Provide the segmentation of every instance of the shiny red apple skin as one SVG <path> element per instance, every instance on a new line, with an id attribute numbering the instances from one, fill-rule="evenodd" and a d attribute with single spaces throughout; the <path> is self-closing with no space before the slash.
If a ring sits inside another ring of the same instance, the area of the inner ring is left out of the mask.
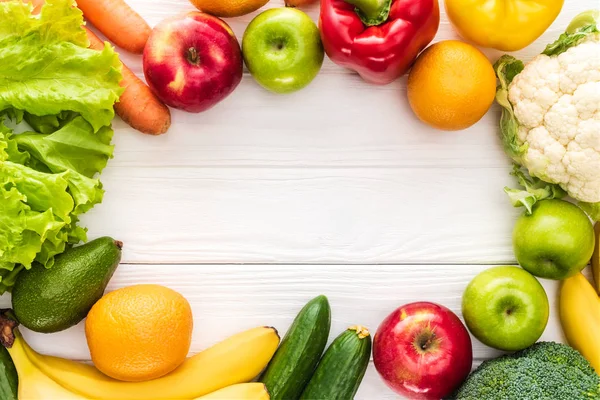
<path id="1" fill-rule="evenodd" d="M 472 343 L 467 330 L 458 317 L 448 308 L 434 303 L 418 302 L 401 306 L 389 315 L 380 325 L 374 338 L 373 353 L 375 367 L 387 385 L 396 392 L 410 399 L 438 400 L 451 394 L 467 377 L 472 367 Z M 423 344 L 428 345 L 427 350 L 422 350 L 418 347 Z M 430 337 L 433 332 L 430 344 L 424 340 Z"/>
<path id="2" fill-rule="evenodd" d="M 194 11 L 168 18 L 155 27 L 146 45 L 143 56 L 144 75 L 149 86 L 164 103 L 172 107 L 196 113 L 209 109 L 230 95 L 241 81 L 243 72 L 243 60 L 239 43 L 230 27 L 222 20 L 208 14 Z M 193 57 L 196 52 L 197 59 Z"/>

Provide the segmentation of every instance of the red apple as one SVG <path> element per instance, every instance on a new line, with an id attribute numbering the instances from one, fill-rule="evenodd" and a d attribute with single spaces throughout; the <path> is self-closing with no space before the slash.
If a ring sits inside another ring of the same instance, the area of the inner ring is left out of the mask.
<path id="1" fill-rule="evenodd" d="M 223 21 L 216 17 L 200 12 L 189 12 L 165 20 L 155 27 L 146 45 L 143 56 L 143 68 L 148 85 L 163 102 L 170 106 L 190 112 L 199 112 L 207 110 L 228 96 L 240 83 L 243 71 L 243 60 L 239 44 L 231 28 Z"/>
<path id="2" fill-rule="evenodd" d="M 468 332 L 458 317 L 446 307 L 428 302 L 418 302 L 405 305 L 397 309 L 384 320 L 378 329 L 374 338 L 373 353 L 375 367 L 387 385 L 394 391 L 411 399 L 438 399 L 447 397 L 460 385 L 469 374 L 472 364 L 472 344 Z"/>

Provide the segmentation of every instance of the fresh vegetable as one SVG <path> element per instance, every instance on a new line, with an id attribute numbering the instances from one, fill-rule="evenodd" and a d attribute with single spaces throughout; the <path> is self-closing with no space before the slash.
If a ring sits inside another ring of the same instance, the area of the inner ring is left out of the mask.
<path id="1" fill-rule="evenodd" d="M 540 35 L 544 33 L 560 13 L 565 0 L 549 0 L 533 3 L 529 0 L 516 0 L 507 4 L 505 0 L 494 0 L 483 2 L 475 2 L 471 0 L 445 0 L 445 6 L 448 17 L 460 35 L 464 38 L 480 46 L 493 48 L 504 51 L 514 51 L 522 49 L 535 41 Z"/>
<path id="2" fill-rule="evenodd" d="M 388 84 L 407 72 L 419 53 L 429 44 L 436 34 L 440 22 L 438 0 L 321 0 L 320 25 L 321 36 L 325 51 L 331 60 L 337 64 L 355 71 L 366 81 L 378 84 Z"/>
<path id="3" fill-rule="evenodd" d="M 123 381 L 137 382 L 160 378 L 178 368 L 185 360 L 190 348 L 193 328 L 193 318 L 190 304 L 181 294 L 167 287 L 154 284 L 145 284 L 126 287 L 107 293 L 91 309 L 85 322 L 85 333 L 93 364 L 102 372 L 108 376 Z"/>
<path id="4" fill-rule="evenodd" d="M 331 316 L 331 311 L 327 298 L 321 295 L 313 299 L 304 306 L 295 319 L 282 341 L 281 345 L 259 380 L 266 385 L 272 399 L 277 400 L 291 400 L 299 398 L 304 388 L 309 381 L 325 348 L 329 335 Z"/>
<path id="5" fill-rule="evenodd" d="M 297 9 L 286 7 L 280 7 L 264 11 L 253 19 L 245 30 L 242 44 L 244 61 L 249 71 L 257 82 L 266 89 L 278 93 L 289 93 L 297 91 L 309 85 L 320 71 L 324 58 L 324 53 L 318 27 L 307 14 Z"/>
<path id="6" fill-rule="evenodd" d="M 533 207 L 531 214 L 523 213 L 516 222 L 513 233 L 513 242 L 514 252 L 518 262 L 526 270 L 536 276 L 549 279 L 561 280 L 580 272 L 588 263 L 594 251 L 594 230 L 587 215 L 577 206 L 564 200 L 553 199 L 536 202 Z"/>
<path id="7" fill-rule="evenodd" d="M 3 400 L 18 400 L 18 375 L 14 364 L 10 355 L 4 346 L 0 346 L 0 398 Z"/>
<path id="8" fill-rule="evenodd" d="M 308 400 L 313 399 L 338 399 L 342 400 L 353 399 L 362 381 L 369 363 L 371 352 L 371 337 L 367 328 L 360 326 L 354 326 L 349 328 L 337 337 L 328 348 L 300 398 Z"/>
<path id="9" fill-rule="evenodd" d="M 595 232 L 595 249 L 591 261 L 591 267 L 594 287 L 599 296 L 600 294 L 600 223 L 596 223 L 594 228 Z"/>
<path id="10" fill-rule="evenodd" d="M 154 93 L 166 104 L 172 107 L 196 113 L 208 110 L 230 95 L 240 83 L 243 72 L 243 61 L 240 46 L 232 30 L 226 22 L 209 14 L 194 11 L 174 16 L 164 20 L 155 27 L 149 39 L 143 55 L 143 68 L 146 81 Z"/>
<path id="11" fill-rule="evenodd" d="M 50 269 L 54 262 L 54 256 L 63 252 L 67 246 L 85 239 L 85 230 L 78 226 L 78 217 L 103 199 L 102 185 L 96 176 L 105 166 L 112 154 L 110 122 L 114 116 L 113 105 L 122 91 L 119 86 L 121 65 L 112 48 L 107 47 L 101 52 L 89 50 L 80 10 L 72 6 L 72 0 L 51 0 L 43 7 L 40 16 L 31 15 L 31 6 L 18 1 L 0 2 L 0 111 L 0 168 L 0 236 L 0 293 L 10 289 L 21 269 L 29 269 L 35 260 Z M 35 130 L 24 134 L 14 135 L 3 123 L 9 118 L 16 122 L 25 121 Z"/>
<path id="12" fill-rule="evenodd" d="M 591 364 L 600 376 L 600 298 L 586 278 L 580 272 L 562 282 L 560 293 L 559 306 L 560 320 L 568 343 L 582 354 Z"/>
<path id="13" fill-rule="evenodd" d="M 243 383 L 226 387 L 204 396 L 198 398 L 195 400 L 231 400 L 235 399 L 244 400 L 269 400 L 270 398 L 265 385 L 261 383 Z"/>
<path id="14" fill-rule="evenodd" d="M 123 65 L 122 70 L 123 79 L 120 84 L 124 90 L 119 100 L 114 107 L 116 112 L 122 120 L 135 129 L 143 133 L 154 135 L 158 135 L 167 132 L 171 124 L 171 114 L 169 108 L 151 91 L 149 87 L 136 76 L 127 66 Z M 92 31 L 86 28 L 86 32 L 90 43 L 90 48 L 97 50 L 102 50 L 105 45 Z"/>
<path id="15" fill-rule="evenodd" d="M 238 17 L 255 11 L 265 5 L 270 0 L 190 0 L 193 5 L 201 11 L 219 17 Z"/>
<path id="16" fill-rule="evenodd" d="M 585 210 L 595 219 L 600 218 L 600 176 L 597 172 L 600 168 L 600 153 L 596 145 L 600 137 L 600 132 L 597 128 L 600 118 L 597 94 L 600 90 L 600 84 L 596 78 L 600 71 L 600 63 L 597 55 L 600 50 L 600 37 L 594 13 L 589 12 L 577 17 L 567 31 L 555 42 L 549 45 L 544 52 L 526 66 L 520 61 L 509 55 L 501 57 L 494 66 L 500 82 L 496 97 L 503 110 L 500 126 L 505 150 L 517 165 L 527 169 L 532 179 L 518 169 L 514 172 L 525 190 L 507 190 L 514 206 L 525 206 L 530 211 L 533 204 L 540 199 L 561 197 L 565 191 L 573 198 L 581 202 Z"/>
<path id="17" fill-rule="evenodd" d="M 496 400 L 517 399 L 526 398 L 530 400 L 565 399 L 600 399 L 600 377 L 581 354 L 567 345 L 550 342 L 539 342 L 528 348 L 519 352 L 483 362 L 468 378 L 465 382 L 451 398 L 468 400 L 477 399 Z"/>
<path id="18" fill-rule="evenodd" d="M 416 302 L 401 306 L 388 315 L 378 328 L 373 345 L 373 360 L 377 371 L 388 386 L 396 392 L 410 399 L 432 399 L 439 400 L 456 389 L 468 375 L 471 369 L 473 356 L 471 339 L 467 330 L 456 314 L 444 306 L 428 302 Z"/>
<path id="19" fill-rule="evenodd" d="M 518 267 L 510 266 L 500 266 L 485 270 L 477 275 L 468 285 L 463 295 L 462 302 L 462 313 L 468 328 L 475 337 L 488 346 L 507 351 L 521 350 L 530 346 L 540 338 L 546 328 L 550 313 L 548 297 L 543 287 L 536 278 L 526 271 Z"/>
<path id="20" fill-rule="evenodd" d="M 137 54 L 142 54 L 152 30 L 143 18 L 136 12 L 123 0 L 77 0 L 77 5 L 83 12 L 85 18 L 97 28 L 110 40 L 118 46 L 130 52 Z"/>
<path id="21" fill-rule="evenodd" d="M 459 130 L 468 128 L 477 122 L 486 114 L 493 102 L 496 90 L 496 79 L 493 67 L 485 55 L 475 47 L 463 42 L 455 40 L 446 40 L 435 44 L 426 49 L 417 59 L 409 74 L 407 86 L 407 92 L 409 103 L 413 111 L 420 120 L 438 129 L 447 130 Z"/>
<path id="22" fill-rule="evenodd" d="M 22 272 L 19 276 L 13 289 L 12 298 L 12 305 L 16 316 L 20 323 L 30 329 L 38 332 L 49 333 L 61 331 L 75 325 L 84 319 L 94 304 L 101 298 L 108 283 L 119 263 L 121 256 L 122 243 L 107 237 L 102 237 L 81 246 L 69 249 L 60 255 L 56 257 L 53 269 L 47 270 L 39 264 L 35 264 L 31 270 Z"/>
<path id="23" fill-rule="evenodd" d="M 162 378 L 143 382 L 121 382 L 108 377 L 91 365 L 40 354 L 31 349 L 16 330 L 13 346 L 11 334 L 3 344 L 9 347 L 9 351 L 17 367 L 20 379 L 27 377 L 28 388 L 45 390 L 48 383 L 61 388 L 76 397 L 52 397 L 43 395 L 27 397 L 19 396 L 19 399 L 36 400 L 94 399 L 105 400 L 123 399 L 142 400 L 191 399 L 211 393 L 228 386 L 251 381 L 265 367 L 275 351 L 279 342 L 279 336 L 274 328 L 266 327 L 259 327 L 237 334 L 222 342 L 187 359 L 179 368 Z M 3 332 L 10 332 L 16 324 L 5 316 L 0 321 L 0 326 Z M 19 365 L 25 365 L 28 370 L 23 376 Z M 29 372 L 36 372 L 35 376 L 29 376 Z"/>

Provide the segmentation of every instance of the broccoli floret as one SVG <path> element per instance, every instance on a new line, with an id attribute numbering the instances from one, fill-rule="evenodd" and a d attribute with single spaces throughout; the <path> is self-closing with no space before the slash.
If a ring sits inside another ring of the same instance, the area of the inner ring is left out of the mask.
<path id="1" fill-rule="evenodd" d="M 528 348 L 519 352 L 483 362 L 467 379 L 450 399 L 477 400 L 481 399 L 490 400 L 525 399 L 530 400 L 595 400 L 600 399 L 600 377 L 581 354 L 567 345 L 550 342 L 539 342 Z"/>

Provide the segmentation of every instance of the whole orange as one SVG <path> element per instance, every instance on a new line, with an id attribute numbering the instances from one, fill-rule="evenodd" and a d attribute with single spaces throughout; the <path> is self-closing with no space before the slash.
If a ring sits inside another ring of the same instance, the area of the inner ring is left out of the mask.
<path id="1" fill-rule="evenodd" d="M 85 326 L 86 336 L 92 360 L 99 370 L 110 377 L 125 381 L 143 381 L 158 378 L 167 374 L 179 366 L 186 358 L 190 346 L 193 323 L 191 307 L 186 299 L 179 293 L 160 285 L 137 285 L 116 290 L 105 295 L 94 305 L 88 315 Z"/>
<path id="2" fill-rule="evenodd" d="M 258 9 L 267 3 L 270 0 L 190 0 L 193 5 L 201 11 L 218 17 L 238 17 L 252 12 Z"/>
<path id="3" fill-rule="evenodd" d="M 483 53 L 471 45 L 460 41 L 450 40 L 436 43 L 424 51 L 417 59 L 408 77 L 408 99 L 411 107 L 419 119 L 436 128 L 443 130 L 459 130 L 467 128 L 479 121 L 489 109 L 495 97 L 496 89 L 496 79 L 493 66 Z"/>

